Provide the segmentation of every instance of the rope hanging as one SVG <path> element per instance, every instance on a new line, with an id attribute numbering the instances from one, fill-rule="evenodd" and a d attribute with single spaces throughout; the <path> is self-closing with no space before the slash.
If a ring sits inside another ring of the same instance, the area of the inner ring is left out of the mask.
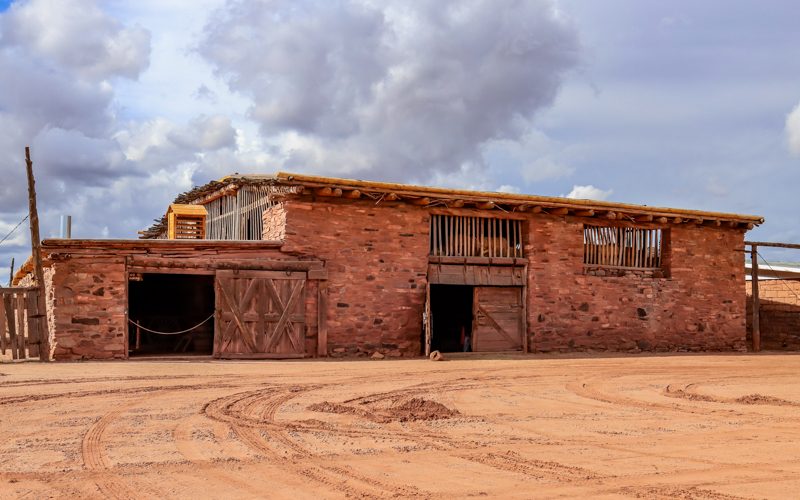
<path id="1" fill-rule="evenodd" d="M 128 322 L 146 331 L 157 334 L 164 335 L 173 335 L 185 333 L 195 329 L 201 326 L 210 320 L 214 316 L 214 312 L 210 316 L 197 325 L 188 329 L 182 331 L 174 332 L 161 332 L 149 329 L 140 325 L 129 318 Z"/>

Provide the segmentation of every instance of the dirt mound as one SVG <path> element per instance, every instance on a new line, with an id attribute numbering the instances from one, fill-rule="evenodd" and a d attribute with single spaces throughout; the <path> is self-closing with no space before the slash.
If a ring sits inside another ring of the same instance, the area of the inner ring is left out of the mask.
<path id="1" fill-rule="evenodd" d="M 350 406 L 325 401 L 321 403 L 315 403 L 307 407 L 308 410 L 313 411 L 326 413 L 347 414 L 368 418 L 374 416 L 368 411 Z"/>
<path id="2" fill-rule="evenodd" d="M 448 408 L 440 403 L 420 398 L 413 398 L 397 402 L 382 413 L 395 421 L 427 421 L 447 419 L 460 415 L 460 412 Z"/>
<path id="3" fill-rule="evenodd" d="M 373 413 L 364 409 L 337 403 L 323 402 L 310 405 L 306 408 L 311 411 L 341 414 L 347 414 L 369 419 L 380 423 L 416 421 L 429 421 L 447 419 L 460 415 L 459 411 L 450 409 L 440 403 L 420 398 L 411 398 L 397 401 L 387 408 L 378 408 Z"/>
<path id="4" fill-rule="evenodd" d="M 789 406 L 794 406 L 793 402 L 770 396 L 766 396 L 758 394 L 753 394 L 734 399 L 735 402 L 740 404 L 755 405 L 766 405 Z"/>

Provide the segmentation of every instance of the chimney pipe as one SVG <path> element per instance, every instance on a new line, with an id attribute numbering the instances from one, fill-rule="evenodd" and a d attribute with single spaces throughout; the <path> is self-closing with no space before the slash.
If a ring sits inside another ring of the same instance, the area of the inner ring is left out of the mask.
<path id="1" fill-rule="evenodd" d="M 71 215 L 62 215 L 60 221 L 61 221 L 60 230 L 60 238 L 65 239 L 71 239 Z"/>

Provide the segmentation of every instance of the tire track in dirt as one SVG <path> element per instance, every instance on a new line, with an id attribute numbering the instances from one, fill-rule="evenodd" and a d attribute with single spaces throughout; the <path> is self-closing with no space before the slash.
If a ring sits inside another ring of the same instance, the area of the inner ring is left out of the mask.
<path id="1" fill-rule="evenodd" d="M 118 419 L 121 414 L 140 404 L 141 400 L 137 400 L 126 404 L 104 415 L 92 425 L 85 435 L 82 444 L 82 451 L 85 469 L 100 473 L 93 479 L 102 493 L 113 500 L 142 500 L 128 485 L 115 474 L 109 470 L 110 466 L 105 450 L 103 439 L 109 425 Z"/>
<path id="2" fill-rule="evenodd" d="M 168 386 L 153 386 L 113 389 L 89 391 L 80 391 L 49 394 L 45 394 L 14 396 L 0 398 L 0 405 L 27 403 L 60 398 L 73 398 L 99 396 L 122 395 L 135 395 L 145 393 L 176 391 L 201 390 L 227 388 L 238 388 L 242 385 L 231 383 L 199 384 Z M 170 377 L 165 376 L 163 380 L 170 380 Z"/>
<path id="3" fill-rule="evenodd" d="M 325 458 L 309 452 L 305 447 L 285 435 L 287 430 L 294 429 L 293 425 L 285 425 L 275 421 L 275 415 L 282 405 L 301 394 L 322 386 L 293 386 L 240 393 L 227 398 L 221 398 L 206 405 L 203 412 L 211 418 L 222 420 L 229 424 L 240 439 L 252 449 L 288 472 L 314 481 L 327 488 L 331 488 L 352 496 L 375 499 L 398 497 L 407 497 L 428 498 L 432 494 L 409 487 L 393 484 L 356 472 L 345 466 L 307 465 L 306 461 L 313 460 L 317 462 Z M 290 452 L 290 456 L 282 456 L 275 448 L 275 443 Z"/>
<path id="4" fill-rule="evenodd" d="M 691 383 L 689 384 L 668 384 L 662 394 L 662 395 L 673 398 L 684 399 L 694 401 L 707 402 L 725 404 L 752 405 L 786 407 L 800 407 L 800 404 L 774 397 L 757 394 L 748 395 L 737 398 L 726 398 L 713 396 L 696 392 L 698 383 Z M 673 386 L 682 386 L 682 390 L 677 388 L 673 389 Z"/>

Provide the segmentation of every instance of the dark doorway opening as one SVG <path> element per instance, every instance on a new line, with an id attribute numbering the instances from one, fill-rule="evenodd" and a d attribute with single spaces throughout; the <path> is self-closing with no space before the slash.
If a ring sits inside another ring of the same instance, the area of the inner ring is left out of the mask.
<path id="1" fill-rule="evenodd" d="M 467 350 L 471 350 L 468 345 L 472 334 L 473 310 L 473 287 L 462 285 L 448 285 L 432 284 L 430 302 L 432 323 L 431 350 L 437 350 L 441 352 L 463 352 L 465 341 L 467 345 Z"/>
<path id="2" fill-rule="evenodd" d="M 215 318 L 207 319 L 215 313 L 214 275 L 167 274 L 154 273 L 141 275 L 141 281 L 129 281 L 129 319 L 139 324 L 143 329 L 129 323 L 129 355 L 211 355 L 213 350 L 214 324 Z M 183 333 L 173 333 L 182 331 L 192 329 Z M 164 333 L 155 333 L 146 330 L 151 330 Z M 200 327 L 192 328 L 201 323 Z"/>

